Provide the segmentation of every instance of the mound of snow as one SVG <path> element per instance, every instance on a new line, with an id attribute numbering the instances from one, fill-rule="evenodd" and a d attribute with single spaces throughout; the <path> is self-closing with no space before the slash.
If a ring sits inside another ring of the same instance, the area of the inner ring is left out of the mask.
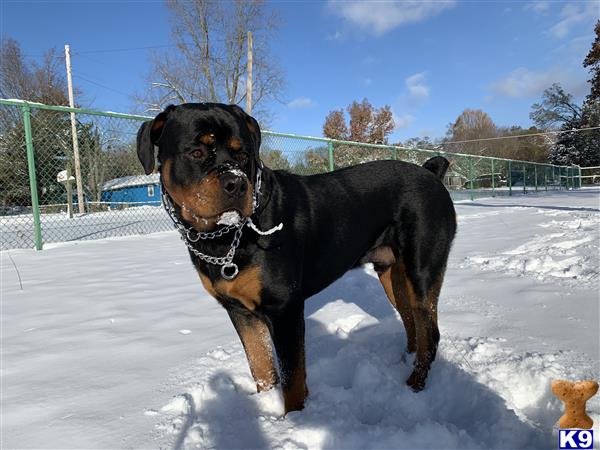
<path id="1" fill-rule="evenodd" d="M 403 353 L 406 342 L 401 323 L 396 316 L 379 321 L 363 313 L 361 319 L 352 306 L 337 302 L 318 311 L 308 319 L 307 334 L 316 338 L 309 340 L 307 347 L 309 398 L 303 411 L 290 413 L 283 419 L 283 403 L 279 389 L 257 394 L 241 344 L 234 342 L 202 356 L 176 377 L 183 391 L 162 409 L 156 426 L 160 436 L 176 448 L 388 448 L 550 448 L 556 439 L 549 431 L 560 414 L 560 403 L 549 393 L 550 380 L 569 372 L 558 363 L 555 355 L 529 354 L 519 355 L 503 347 L 503 342 L 489 338 L 448 338 L 444 339 L 424 392 L 414 394 L 404 383 L 412 368 L 413 358 Z M 337 326 L 322 320 L 332 314 L 338 315 Z"/>
<path id="2" fill-rule="evenodd" d="M 484 254 L 466 257 L 463 262 L 462 267 L 474 267 L 484 270 L 496 271 L 525 276 L 530 276 L 542 281 L 549 279 L 560 280 L 564 282 L 585 283 L 595 283 L 600 275 L 600 213 L 555 211 L 549 210 L 538 210 L 537 213 L 549 217 L 565 217 L 565 220 L 549 220 L 537 225 L 545 230 L 543 234 L 538 234 L 523 244 L 513 248 L 505 249 L 493 254 Z"/>

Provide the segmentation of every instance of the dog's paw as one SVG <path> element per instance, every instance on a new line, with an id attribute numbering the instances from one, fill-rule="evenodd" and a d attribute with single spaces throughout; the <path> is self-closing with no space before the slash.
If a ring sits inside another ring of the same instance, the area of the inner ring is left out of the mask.
<path id="1" fill-rule="evenodd" d="M 427 375 L 427 371 L 415 368 L 413 371 L 407 380 L 406 379 L 406 384 L 415 392 L 419 392 L 424 389 Z"/>

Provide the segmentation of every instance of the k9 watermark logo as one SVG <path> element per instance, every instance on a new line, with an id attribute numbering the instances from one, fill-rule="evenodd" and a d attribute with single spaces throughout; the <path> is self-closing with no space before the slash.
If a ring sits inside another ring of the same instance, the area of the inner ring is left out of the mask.
<path id="1" fill-rule="evenodd" d="M 559 429 L 559 435 L 558 449 L 593 449 L 593 429 Z"/>

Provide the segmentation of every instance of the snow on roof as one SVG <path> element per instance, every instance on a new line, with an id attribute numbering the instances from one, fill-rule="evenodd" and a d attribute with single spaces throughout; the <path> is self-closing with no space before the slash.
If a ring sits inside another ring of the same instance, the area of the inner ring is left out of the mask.
<path id="1" fill-rule="evenodd" d="M 153 173 L 149 175 L 138 175 L 122 177 L 106 181 L 102 187 L 102 191 L 119 189 L 121 188 L 136 186 L 141 186 L 160 183 L 160 173 Z"/>

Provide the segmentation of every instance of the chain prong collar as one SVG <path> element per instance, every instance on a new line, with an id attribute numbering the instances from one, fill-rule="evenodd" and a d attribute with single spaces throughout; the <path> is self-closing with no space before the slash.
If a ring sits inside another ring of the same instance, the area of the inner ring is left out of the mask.
<path id="1" fill-rule="evenodd" d="M 238 275 L 239 271 L 238 265 L 232 262 L 237 248 L 239 246 L 244 226 L 248 225 L 260 235 L 267 235 L 282 229 L 283 225 L 281 224 L 265 232 L 260 231 L 254 224 L 250 218 L 246 217 L 237 224 L 226 225 L 218 230 L 211 232 L 200 232 L 193 228 L 185 225 L 175 214 L 175 205 L 164 187 L 161 174 L 161 196 L 164 208 L 173 222 L 175 227 L 179 232 L 183 241 L 191 252 L 200 259 L 210 264 L 221 266 L 221 277 L 227 280 L 232 280 Z M 217 257 L 205 254 L 196 249 L 192 244 L 196 243 L 200 240 L 206 240 L 218 238 L 234 229 L 236 229 L 233 240 L 228 251 L 225 256 Z M 259 206 L 263 164 L 261 160 L 260 165 L 257 169 L 256 180 L 253 198 L 253 215 Z"/>

